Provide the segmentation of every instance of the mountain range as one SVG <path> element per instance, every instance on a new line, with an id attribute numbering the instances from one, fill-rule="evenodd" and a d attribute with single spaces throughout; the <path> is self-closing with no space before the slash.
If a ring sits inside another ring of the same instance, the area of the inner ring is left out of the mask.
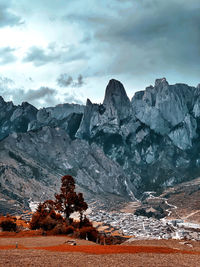
<path id="1" fill-rule="evenodd" d="M 86 105 L 68 104 L 62 104 L 52 107 L 37 109 L 26 101 L 17 107 L 11 102 L 5 102 L 1 96 L 0 99 L 0 212 L 16 209 L 20 210 L 28 207 L 30 200 L 42 201 L 53 196 L 60 186 L 60 179 L 62 175 L 67 174 L 73 175 L 78 186 L 78 190 L 83 191 L 86 199 L 92 201 L 100 200 L 107 203 L 115 203 L 137 199 L 140 199 L 145 191 L 154 191 L 161 194 L 166 188 L 200 177 L 200 84 L 196 87 L 181 84 L 169 85 L 166 78 L 156 80 L 154 86 L 149 86 L 143 91 L 136 92 L 131 101 L 128 97 L 122 83 L 114 79 L 110 80 L 106 88 L 105 96 L 102 104 L 94 104 L 88 99 Z"/>

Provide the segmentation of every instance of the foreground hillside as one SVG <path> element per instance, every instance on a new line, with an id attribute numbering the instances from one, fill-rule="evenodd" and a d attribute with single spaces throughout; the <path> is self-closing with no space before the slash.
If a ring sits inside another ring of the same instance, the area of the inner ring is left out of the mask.
<path id="1" fill-rule="evenodd" d="M 136 241 L 128 245 L 106 246 L 102 246 L 83 240 L 81 241 L 77 240 L 77 246 L 69 246 L 64 243 L 69 239 L 65 237 L 30 237 L 28 238 L 0 238 L 0 248 L 1 266 L 81 266 L 161 266 L 192 266 L 198 266 L 200 258 L 200 244 L 197 242 L 187 242 L 154 240 L 150 241 Z M 18 248 L 16 248 L 16 241 L 18 244 Z"/>

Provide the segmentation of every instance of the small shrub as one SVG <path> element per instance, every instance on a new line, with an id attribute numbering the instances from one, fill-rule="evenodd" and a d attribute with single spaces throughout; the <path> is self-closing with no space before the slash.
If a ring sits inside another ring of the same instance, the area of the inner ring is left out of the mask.
<path id="1" fill-rule="evenodd" d="M 64 234 L 65 232 L 66 227 L 65 226 L 63 223 L 59 223 L 61 224 L 57 224 L 49 233 L 49 234 L 56 235 Z"/>
<path id="2" fill-rule="evenodd" d="M 96 242 L 96 241 L 98 237 L 98 232 L 94 227 L 90 226 L 88 227 L 84 227 L 80 229 L 79 230 L 79 238 L 84 239 L 88 238 L 89 242 L 90 241 Z"/>
<path id="3" fill-rule="evenodd" d="M 74 227 L 70 225 L 71 226 L 67 226 L 65 229 L 65 234 L 69 235 L 67 234 L 73 234 L 75 232 L 75 228 Z"/>
<path id="4" fill-rule="evenodd" d="M 82 227 L 93 227 L 91 222 L 90 222 L 88 218 L 87 219 L 86 216 L 82 222 Z"/>
<path id="5" fill-rule="evenodd" d="M 7 217 L 1 217 L 0 227 L 1 227 L 3 231 L 12 231 L 16 232 L 17 230 L 17 225 L 14 219 L 15 218 L 13 218 L 9 216 L 5 216 Z"/>
<path id="6" fill-rule="evenodd" d="M 40 228 L 41 228 L 46 231 L 51 230 L 56 226 L 58 222 L 49 215 L 48 216 L 40 221 Z"/>
<path id="7" fill-rule="evenodd" d="M 49 201 L 43 203 L 39 205 L 37 210 L 33 215 L 29 225 L 30 225 L 30 229 L 34 230 L 38 229 L 42 229 L 45 231 L 49 231 L 55 228 L 55 226 L 59 224 L 63 224 L 63 219 L 61 215 L 56 213 L 54 209 L 50 207 L 49 209 Z"/>

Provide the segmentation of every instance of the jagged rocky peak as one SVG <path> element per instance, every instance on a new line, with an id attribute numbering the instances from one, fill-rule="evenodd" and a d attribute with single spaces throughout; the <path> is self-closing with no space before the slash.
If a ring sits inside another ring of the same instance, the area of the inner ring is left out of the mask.
<path id="1" fill-rule="evenodd" d="M 30 122 L 31 121 L 35 119 L 36 117 L 37 112 L 38 110 L 33 106 L 27 102 L 23 102 L 21 105 L 15 106 L 15 109 L 10 119 L 12 121 L 16 120 L 17 119 L 23 119 L 21 118 L 25 119 Z"/>
<path id="2" fill-rule="evenodd" d="M 90 99 L 87 99 L 86 104 L 86 106 L 88 106 L 92 105 L 92 101 L 91 103 Z"/>
<path id="3" fill-rule="evenodd" d="M 31 106 L 32 106 L 32 105 L 25 101 L 26 102 L 22 102 L 21 106 L 24 108 Z"/>
<path id="4" fill-rule="evenodd" d="M 158 78 L 160 79 L 156 79 L 155 82 L 155 87 L 162 87 L 170 85 L 169 84 L 166 79 L 167 78 Z"/>
<path id="5" fill-rule="evenodd" d="M 131 104 L 126 92 L 122 83 L 112 78 L 109 82 L 106 88 L 105 97 L 103 103 L 99 105 L 97 104 L 93 104 L 88 98 L 84 112 L 84 113 L 80 127 L 75 137 L 87 139 L 95 136 L 98 132 L 103 131 L 104 133 L 111 134 L 118 133 L 120 125 L 124 119 L 126 119 L 130 116 L 131 112 Z"/>
<path id="6" fill-rule="evenodd" d="M 76 137 L 86 139 L 90 138 L 92 133 L 91 131 L 93 127 L 97 125 L 99 123 L 100 119 L 99 109 L 100 105 L 96 104 L 94 104 L 89 100 L 91 99 L 87 99 L 86 105 L 84 111 L 80 126 L 76 134 Z"/>
<path id="7" fill-rule="evenodd" d="M 16 132 L 25 132 L 27 131 L 29 122 L 36 119 L 36 117 L 37 109 L 33 106 L 30 104 L 26 102 L 24 102 L 20 105 L 16 106 L 11 101 L 6 103 L 2 97 L 0 97 L 0 118 L 1 122 L 0 127 L 0 141 L 11 133 Z"/>
<path id="8" fill-rule="evenodd" d="M 0 96 L 0 107 L 4 105 L 6 103 L 3 98 L 4 97 Z"/>
<path id="9" fill-rule="evenodd" d="M 106 88 L 105 97 L 103 103 L 103 104 L 107 110 L 108 116 L 111 117 L 118 117 L 119 120 L 121 120 L 125 118 L 129 115 L 130 111 L 130 101 L 128 97 L 124 88 L 123 84 L 117 80 L 113 79 L 111 79 L 108 84 Z"/>
<path id="10" fill-rule="evenodd" d="M 130 102 L 123 85 L 120 81 L 113 79 L 111 79 L 108 84 L 106 88 L 105 97 L 103 103 L 105 105 L 110 105 L 108 104 L 112 103 L 117 105 L 120 101 L 124 101 L 128 103 Z"/>

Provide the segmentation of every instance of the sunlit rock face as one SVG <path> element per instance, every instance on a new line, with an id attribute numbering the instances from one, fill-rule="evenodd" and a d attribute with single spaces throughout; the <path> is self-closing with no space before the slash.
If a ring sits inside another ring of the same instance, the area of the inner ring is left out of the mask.
<path id="1" fill-rule="evenodd" d="M 187 114 L 190 114 L 198 96 L 199 96 L 199 92 L 198 88 L 193 87 L 183 84 L 169 85 L 165 78 L 161 79 L 157 79 L 154 86 L 147 87 L 145 91 L 138 93 L 136 93 L 132 100 L 132 104 L 134 112 L 136 117 L 144 123 L 148 125 L 151 129 L 158 133 L 162 134 L 168 134 L 172 129 L 178 125 L 183 122 Z"/>
<path id="2" fill-rule="evenodd" d="M 117 118 L 119 123 L 124 119 L 126 119 L 130 114 L 130 102 L 129 98 L 128 98 L 123 85 L 118 81 L 113 79 L 109 81 L 109 82 L 106 89 L 105 96 L 103 103 L 103 105 L 105 108 L 106 116 L 111 119 L 113 118 Z"/>
<path id="3" fill-rule="evenodd" d="M 86 105 L 82 121 L 79 129 L 76 136 L 80 138 L 91 138 L 95 136 L 97 132 L 102 131 L 103 133 L 114 134 L 118 134 L 121 128 L 123 121 L 130 117 L 131 111 L 131 104 L 129 99 L 122 84 L 118 81 L 113 79 L 114 80 L 110 80 L 107 86 L 104 99 L 103 104 L 99 105 L 97 104 L 93 104 L 88 98 Z"/>

